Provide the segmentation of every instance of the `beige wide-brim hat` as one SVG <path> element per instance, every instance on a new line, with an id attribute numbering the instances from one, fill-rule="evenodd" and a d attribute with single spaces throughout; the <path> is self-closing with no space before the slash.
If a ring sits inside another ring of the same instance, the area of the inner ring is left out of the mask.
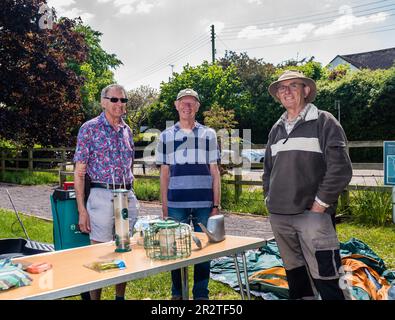
<path id="1" fill-rule="evenodd" d="M 273 97 L 276 101 L 280 102 L 277 96 L 276 97 L 277 89 L 278 87 L 281 82 L 286 80 L 297 79 L 302 80 L 305 85 L 310 87 L 310 92 L 305 98 L 305 102 L 308 103 L 312 102 L 315 99 L 317 92 L 316 84 L 314 80 L 305 76 L 303 73 L 297 71 L 289 70 L 284 71 L 279 77 L 277 81 L 271 83 L 268 89 L 269 92 Z"/>

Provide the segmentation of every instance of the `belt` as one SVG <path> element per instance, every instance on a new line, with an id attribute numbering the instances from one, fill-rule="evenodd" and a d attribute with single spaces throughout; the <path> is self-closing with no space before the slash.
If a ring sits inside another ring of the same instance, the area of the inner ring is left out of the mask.
<path id="1" fill-rule="evenodd" d="M 115 184 L 115 185 L 111 183 L 102 183 L 92 182 L 91 184 L 90 182 L 90 187 L 92 188 L 96 188 L 113 189 L 122 189 L 124 188 L 124 184 Z M 131 190 L 132 189 L 132 185 L 130 184 L 126 184 L 126 188 L 127 190 Z"/>

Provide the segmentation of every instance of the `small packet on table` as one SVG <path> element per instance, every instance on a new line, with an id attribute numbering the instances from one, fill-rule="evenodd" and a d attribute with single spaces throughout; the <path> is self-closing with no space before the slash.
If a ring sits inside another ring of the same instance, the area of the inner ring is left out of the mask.
<path id="1" fill-rule="evenodd" d="M 97 261 L 87 264 L 83 265 L 86 267 L 90 269 L 94 270 L 98 272 L 105 272 L 113 270 L 121 270 L 126 268 L 126 265 L 124 261 L 119 259 L 116 259 L 112 260 L 105 260 Z"/>
<path id="2" fill-rule="evenodd" d="M 46 262 L 39 262 L 41 263 L 36 263 L 30 264 L 30 265 L 26 267 L 26 271 L 32 274 L 36 274 L 41 273 L 48 270 L 52 268 L 52 265 Z"/>

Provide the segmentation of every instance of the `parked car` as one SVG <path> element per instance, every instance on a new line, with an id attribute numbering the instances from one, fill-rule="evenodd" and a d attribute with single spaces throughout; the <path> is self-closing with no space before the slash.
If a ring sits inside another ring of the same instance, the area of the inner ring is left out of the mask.
<path id="1" fill-rule="evenodd" d="M 221 152 L 221 161 L 223 164 L 227 164 L 232 163 L 237 164 L 237 161 L 243 161 L 243 165 L 247 164 L 248 165 L 252 163 L 263 163 L 263 162 L 265 158 L 265 149 L 242 149 L 240 155 L 239 160 L 236 159 L 238 159 L 236 153 L 239 150 L 233 150 L 223 149 Z"/>
<path id="2" fill-rule="evenodd" d="M 265 149 L 243 149 L 241 153 L 242 159 L 243 157 L 243 162 L 246 161 L 250 163 L 263 163 L 265 154 Z"/>

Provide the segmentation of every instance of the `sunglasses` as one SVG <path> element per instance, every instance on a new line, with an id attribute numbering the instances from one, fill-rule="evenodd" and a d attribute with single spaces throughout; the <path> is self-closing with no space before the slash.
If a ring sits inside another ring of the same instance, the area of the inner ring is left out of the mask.
<path id="1" fill-rule="evenodd" d="M 117 103 L 119 101 L 122 103 L 127 103 L 128 101 L 128 99 L 127 98 L 123 98 L 109 97 L 104 97 L 102 98 L 110 100 L 113 103 Z"/>

